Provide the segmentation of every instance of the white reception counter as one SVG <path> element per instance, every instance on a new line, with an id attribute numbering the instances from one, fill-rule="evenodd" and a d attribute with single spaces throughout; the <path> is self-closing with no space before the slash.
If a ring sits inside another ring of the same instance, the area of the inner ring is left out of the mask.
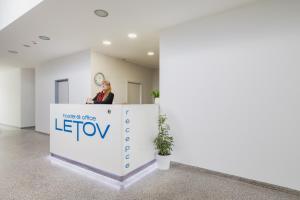
<path id="1" fill-rule="evenodd" d="M 114 179 L 121 182 L 155 162 L 155 153 L 153 141 L 158 132 L 158 117 L 159 111 L 157 105 L 150 104 L 148 105 L 83 105 L 61 104 L 52 104 L 50 107 L 50 150 L 51 156 Z"/>

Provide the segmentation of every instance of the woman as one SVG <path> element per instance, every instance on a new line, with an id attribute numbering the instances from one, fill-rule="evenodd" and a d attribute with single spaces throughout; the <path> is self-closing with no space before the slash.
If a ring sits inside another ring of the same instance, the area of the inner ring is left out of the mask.
<path id="1" fill-rule="evenodd" d="M 114 95 L 111 91 L 111 86 L 109 81 L 105 80 L 101 82 L 101 91 L 92 99 L 88 99 L 87 103 L 100 104 L 111 104 L 113 103 Z"/>

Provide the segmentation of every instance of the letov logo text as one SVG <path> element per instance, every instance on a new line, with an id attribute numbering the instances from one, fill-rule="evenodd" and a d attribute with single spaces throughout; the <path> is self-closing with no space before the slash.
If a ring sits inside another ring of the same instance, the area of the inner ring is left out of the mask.
<path id="1" fill-rule="evenodd" d="M 76 132 L 76 140 L 79 141 L 80 139 L 80 135 L 84 134 L 85 135 L 89 137 L 93 137 L 98 135 L 100 139 L 104 139 L 109 131 L 110 125 L 111 124 L 107 124 L 104 128 L 100 126 L 99 122 L 96 121 L 96 117 L 91 117 L 87 118 L 86 116 L 74 115 L 65 115 L 64 113 L 63 117 L 69 118 L 76 119 L 76 120 L 66 119 L 64 119 L 59 123 L 57 118 L 55 118 L 55 130 L 58 131 L 66 133 L 71 133 Z M 89 119 L 92 121 L 85 121 L 81 120 L 82 119 Z"/>

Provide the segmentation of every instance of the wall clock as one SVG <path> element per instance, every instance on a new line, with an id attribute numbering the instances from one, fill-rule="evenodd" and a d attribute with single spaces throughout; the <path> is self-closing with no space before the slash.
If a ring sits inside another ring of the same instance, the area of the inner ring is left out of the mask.
<path id="1" fill-rule="evenodd" d="M 105 80 L 104 74 L 99 72 L 95 74 L 94 79 L 96 85 L 101 86 L 102 81 Z"/>

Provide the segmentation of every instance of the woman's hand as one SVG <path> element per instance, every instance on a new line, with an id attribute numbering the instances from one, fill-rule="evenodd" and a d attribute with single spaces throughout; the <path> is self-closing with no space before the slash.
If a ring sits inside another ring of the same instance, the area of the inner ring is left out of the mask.
<path id="1" fill-rule="evenodd" d="M 94 103 L 92 99 L 93 98 L 87 98 L 86 104 L 93 104 Z"/>

